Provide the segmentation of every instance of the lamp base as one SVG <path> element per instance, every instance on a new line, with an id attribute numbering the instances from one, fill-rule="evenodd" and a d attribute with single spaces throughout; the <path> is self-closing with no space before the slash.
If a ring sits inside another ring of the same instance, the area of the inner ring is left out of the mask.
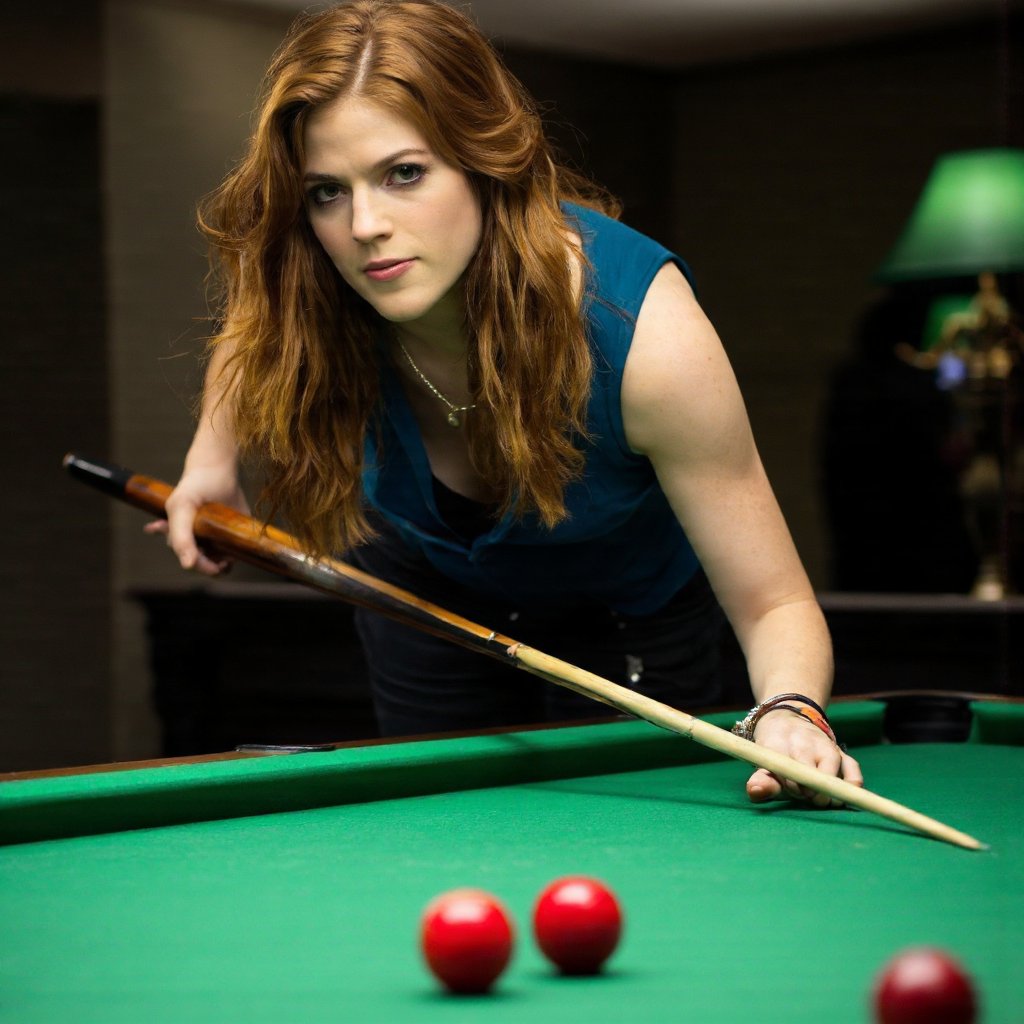
<path id="1" fill-rule="evenodd" d="M 1007 587 L 1001 567 L 996 559 L 987 559 L 982 564 L 971 591 L 971 596 L 977 600 L 986 601 L 1001 601 L 1007 596 Z"/>

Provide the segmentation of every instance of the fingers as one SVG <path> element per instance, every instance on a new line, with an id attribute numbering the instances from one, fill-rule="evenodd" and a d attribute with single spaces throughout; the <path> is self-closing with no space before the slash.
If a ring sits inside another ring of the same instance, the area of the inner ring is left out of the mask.
<path id="1" fill-rule="evenodd" d="M 194 531 L 196 516 L 203 505 L 211 503 L 223 504 L 248 514 L 248 503 L 239 482 L 235 457 L 211 461 L 201 458 L 195 460 L 191 449 L 183 475 L 165 502 L 166 521 L 156 521 L 146 525 L 145 532 L 155 535 L 162 535 L 176 556 L 182 568 L 208 576 L 221 575 L 231 567 L 232 561 L 196 539 Z"/>
<path id="2" fill-rule="evenodd" d="M 852 756 L 842 751 L 841 771 L 841 775 L 844 780 L 858 787 L 863 787 L 864 781 L 862 771 L 858 762 Z"/>
<path id="3" fill-rule="evenodd" d="M 782 794 L 782 786 L 777 777 L 766 769 L 757 769 L 746 783 L 746 790 L 749 800 L 754 803 L 763 803 L 780 798 Z"/>
<path id="4" fill-rule="evenodd" d="M 230 559 L 223 557 L 215 557 L 205 551 L 200 547 L 198 551 L 198 555 L 192 567 L 194 571 L 206 576 L 218 576 L 223 575 L 230 571 L 233 563 Z"/>
<path id="5" fill-rule="evenodd" d="M 156 520 L 146 524 L 143 529 L 146 534 L 164 536 L 168 545 L 173 551 L 183 569 L 195 571 L 202 575 L 214 577 L 224 574 L 231 570 L 232 561 L 224 557 L 217 557 L 199 546 L 192 532 L 193 516 L 185 520 L 182 528 L 175 530 L 168 520 Z M 182 518 L 179 514 L 176 518 L 180 523 Z"/>
<path id="6" fill-rule="evenodd" d="M 778 776 L 766 769 L 756 769 L 746 783 L 746 793 L 751 803 L 761 803 L 784 798 L 798 800 L 822 808 L 836 808 L 844 806 L 842 802 L 826 793 L 822 793 Z M 834 744 L 817 743 L 813 749 L 802 744 L 794 743 L 787 753 L 804 763 L 810 764 L 826 775 L 839 777 L 850 783 L 859 787 L 863 785 L 863 776 L 858 761 Z"/>
<path id="7" fill-rule="evenodd" d="M 176 490 L 166 502 L 167 522 L 166 538 L 169 546 L 178 558 L 183 570 L 198 569 L 201 562 L 201 553 L 193 532 L 195 517 L 198 510 L 198 504 L 183 495 L 180 490 Z"/>
<path id="8" fill-rule="evenodd" d="M 829 794 L 817 792 L 787 779 L 782 779 L 766 769 L 757 769 L 747 781 L 746 790 L 749 800 L 753 803 L 764 803 L 774 800 L 786 798 L 810 803 L 817 807 L 837 807 L 842 806 L 841 802 L 833 799 Z M 823 768 L 827 774 L 836 774 Z"/>
<path id="9" fill-rule="evenodd" d="M 814 766 L 827 775 L 842 777 L 842 751 L 837 745 L 832 744 L 825 754 L 818 759 Z M 826 793 L 811 790 L 801 786 L 802 798 L 807 800 L 814 806 L 824 808 L 842 806 L 842 802 Z"/>

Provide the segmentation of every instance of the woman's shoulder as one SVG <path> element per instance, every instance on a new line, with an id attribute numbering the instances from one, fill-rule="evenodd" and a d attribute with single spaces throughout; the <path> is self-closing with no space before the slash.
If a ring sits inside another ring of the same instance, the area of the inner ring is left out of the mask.
<path id="1" fill-rule="evenodd" d="M 583 239 L 585 246 L 599 250 L 609 247 L 619 249 L 625 247 L 641 249 L 656 249 L 667 253 L 668 251 L 663 245 L 620 220 L 594 208 L 571 202 L 562 202 L 562 209 L 569 227 Z"/>
<path id="2" fill-rule="evenodd" d="M 660 269 L 667 263 L 675 263 L 685 277 L 692 282 L 692 276 L 688 266 L 680 257 L 661 243 L 624 223 L 594 209 L 571 203 L 562 203 L 567 225 L 580 239 L 591 277 L 589 293 L 636 318 L 648 288 Z"/>

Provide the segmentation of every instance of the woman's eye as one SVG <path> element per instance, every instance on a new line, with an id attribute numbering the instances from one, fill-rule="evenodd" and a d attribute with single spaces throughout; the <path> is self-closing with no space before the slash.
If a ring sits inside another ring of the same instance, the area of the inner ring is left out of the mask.
<path id="1" fill-rule="evenodd" d="M 309 196 L 312 202 L 318 206 L 324 206 L 338 199 L 342 193 L 342 189 L 339 185 L 331 183 L 325 183 L 316 186 L 309 191 Z"/>
<path id="2" fill-rule="evenodd" d="M 423 165 L 413 164 L 401 164 L 393 168 L 389 175 L 389 179 L 392 184 L 401 185 L 406 185 L 411 184 L 419 180 L 423 175 L 425 171 Z"/>

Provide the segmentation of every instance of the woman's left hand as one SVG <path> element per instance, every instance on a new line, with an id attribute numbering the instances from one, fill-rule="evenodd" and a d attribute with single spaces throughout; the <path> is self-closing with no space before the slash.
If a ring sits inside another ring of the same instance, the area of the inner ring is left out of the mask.
<path id="1" fill-rule="evenodd" d="M 764 715 L 757 723 L 754 735 L 755 742 L 858 786 L 863 786 L 863 777 L 858 762 L 839 748 L 823 731 L 799 714 L 779 709 Z M 766 769 L 757 769 L 746 784 L 747 795 L 752 802 L 759 803 L 785 797 L 807 801 L 818 807 L 842 806 L 827 794 L 818 793 L 787 779 L 781 779 Z"/>

